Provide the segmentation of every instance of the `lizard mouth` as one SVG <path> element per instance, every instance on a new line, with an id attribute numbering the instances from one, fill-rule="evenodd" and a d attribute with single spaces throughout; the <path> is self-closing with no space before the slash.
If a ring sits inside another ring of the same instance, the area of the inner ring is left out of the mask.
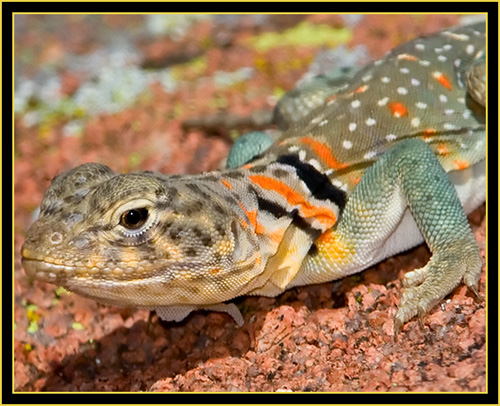
<path id="1" fill-rule="evenodd" d="M 50 263 L 40 260 L 23 257 L 22 260 L 22 264 L 25 270 L 27 275 L 35 279 L 47 282 L 55 283 L 59 280 L 65 279 L 76 272 L 76 267 L 72 266 L 59 265 L 52 263 Z"/>
<path id="2" fill-rule="evenodd" d="M 55 284 L 69 285 L 73 279 L 79 281 L 86 280 L 89 284 L 92 280 L 99 281 L 107 281 L 110 283 L 125 283 L 131 280 L 144 280 L 154 278 L 163 275 L 163 268 L 151 268 L 146 266 L 149 264 L 139 264 L 138 268 L 120 266 L 116 264 L 109 263 L 104 266 L 96 266 L 95 262 L 90 265 L 78 263 L 63 264 L 61 260 L 53 259 L 47 260 L 46 257 L 38 257 L 36 253 L 32 252 L 27 249 L 23 248 L 21 252 L 22 256 L 22 265 L 27 275 L 37 280 Z"/>

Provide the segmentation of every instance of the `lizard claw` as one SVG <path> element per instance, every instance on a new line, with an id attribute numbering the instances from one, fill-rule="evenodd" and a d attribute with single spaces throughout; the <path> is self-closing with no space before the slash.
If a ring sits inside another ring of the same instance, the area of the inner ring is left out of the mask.
<path id="1" fill-rule="evenodd" d="M 396 317 L 394 320 L 394 325 L 393 338 L 394 342 L 397 342 L 398 340 L 398 336 L 401 331 L 403 324 L 400 319 Z"/>
<path id="2" fill-rule="evenodd" d="M 422 332 L 425 332 L 426 327 L 425 326 L 424 321 L 424 317 L 428 312 L 428 310 L 424 307 L 419 306 L 418 311 L 418 321 L 419 327 Z"/>
<path id="3" fill-rule="evenodd" d="M 473 293 L 476 301 L 478 302 L 482 302 L 484 299 L 484 297 L 480 295 L 478 289 L 478 284 L 474 285 L 467 286 L 469 290 Z"/>

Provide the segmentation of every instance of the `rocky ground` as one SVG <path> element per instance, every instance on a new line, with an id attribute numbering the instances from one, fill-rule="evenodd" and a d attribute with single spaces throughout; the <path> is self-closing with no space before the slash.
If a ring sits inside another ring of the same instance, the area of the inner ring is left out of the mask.
<path id="1" fill-rule="evenodd" d="M 357 275 L 335 282 L 292 289 L 276 298 L 246 297 L 234 300 L 246 319 L 240 329 L 227 314 L 196 312 L 180 323 L 164 323 L 144 312 L 101 305 L 54 286 L 30 280 L 21 268 L 19 250 L 51 178 L 83 162 L 102 162 L 121 172 L 144 169 L 173 173 L 193 173 L 216 169 L 230 148 L 231 140 L 259 124 L 239 124 L 235 117 L 247 117 L 257 111 L 270 112 L 279 97 L 309 70 L 326 65 L 359 64 L 379 57 L 393 47 L 416 36 L 460 23 L 464 16 L 430 15 L 259 15 L 243 16 L 175 15 L 17 15 L 15 21 L 15 165 L 14 374 L 16 391 L 178 391 L 285 392 L 312 391 L 484 392 L 486 388 L 486 301 L 477 301 L 465 286 L 460 286 L 425 317 L 423 329 L 415 319 L 405 325 L 398 341 L 392 339 L 393 321 L 401 293 L 403 273 L 425 265 L 430 255 L 424 245 L 388 260 Z M 484 259 L 485 251 L 485 205 L 469 217 Z M 480 295 L 486 296 L 484 271 L 480 283 Z"/>

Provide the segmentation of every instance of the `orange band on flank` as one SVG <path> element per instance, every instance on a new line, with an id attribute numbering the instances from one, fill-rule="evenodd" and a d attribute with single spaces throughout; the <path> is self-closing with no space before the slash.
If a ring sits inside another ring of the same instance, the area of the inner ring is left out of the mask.
<path id="1" fill-rule="evenodd" d="M 241 202 L 237 202 L 248 218 L 250 223 L 250 224 L 253 228 L 256 234 L 263 234 L 265 233 L 265 229 L 262 225 L 257 222 L 257 211 L 255 210 L 251 211 L 247 211 L 246 209 Z"/>
<path id="2" fill-rule="evenodd" d="M 284 197 L 291 206 L 300 206 L 301 212 L 305 218 L 314 218 L 327 227 L 333 226 L 336 222 L 337 218 L 335 213 L 331 210 L 325 207 L 318 207 L 311 204 L 301 195 L 296 191 L 284 183 L 273 178 L 260 175 L 252 175 L 248 177 L 252 182 L 264 189 L 274 191 Z"/>
<path id="3" fill-rule="evenodd" d="M 232 186 L 230 182 L 224 179 L 222 179 L 221 182 L 226 188 L 231 189 L 232 189 Z"/>
<path id="4" fill-rule="evenodd" d="M 335 158 L 331 151 L 326 145 L 311 138 L 307 137 L 302 137 L 299 141 L 300 143 L 308 145 L 328 167 L 335 169 L 340 169 L 344 168 L 349 165 L 340 162 Z"/>

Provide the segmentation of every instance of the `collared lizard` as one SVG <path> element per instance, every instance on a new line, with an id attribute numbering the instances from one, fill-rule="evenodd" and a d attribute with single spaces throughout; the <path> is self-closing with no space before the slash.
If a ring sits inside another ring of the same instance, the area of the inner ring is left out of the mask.
<path id="1" fill-rule="evenodd" d="M 468 26 L 453 28 L 403 44 L 381 59 L 346 77 L 312 111 L 294 112 L 281 136 L 271 145 L 260 146 L 234 161 L 238 167 L 196 175 L 168 175 L 147 171 L 119 175 L 103 164 L 86 163 L 56 177 L 44 196 L 39 218 L 29 229 L 22 249 L 23 265 L 28 275 L 105 303 L 153 309 L 165 320 L 181 320 L 196 308 L 229 312 L 240 325 L 244 320 L 234 304 L 223 303 L 241 295 L 276 296 L 290 287 L 331 281 L 358 272 L 394 254 L 426 242 L 433 256 L 424 267 L 405 274 L 405 288 L 395 320 L 396 331 L 414 315 L 424 315 L 462 281 L 476 293 L 483 261 L 465 215 L 485 201 L 486 187 L 485 162 L 486 139 L 485 134 L 486 78 L 485 23 Z"/>

